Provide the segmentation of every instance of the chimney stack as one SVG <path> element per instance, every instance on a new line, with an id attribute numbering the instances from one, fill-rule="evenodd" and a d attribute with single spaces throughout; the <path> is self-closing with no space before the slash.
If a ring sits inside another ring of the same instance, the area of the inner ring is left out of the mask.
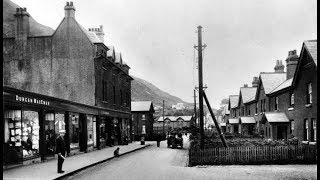
<path id="1" fill-rule="evenodd" d="M 248 84 L 244 84 L 243 87 L 248 87 Z"/>
<path id="2" fill-rule="evenodd" d="M 99 28 L 89 28 L 89 31 L 93 31 L 97 36 L 102 43 L 104 43 L 104 35 L 105 35 L 103 30 L 103 26 L 101 24 Z"/>
<path id="3" fill-rule="evenodd" d="M 29 13 L 28 13 L 26 8 L 16 8 L 16 12 L 14 16 L 15 16 L 16 22 L 15 33 L 15 37 L 18 39 L 27 39 L 27 38 L 29 34 L 29 17 L 30 17 Z"/>
<path id="4" fill-rule="evenodd" d="M 253 87 L 257 87 L 258 86 L 259 78 L 257 77 L 253 77 L 252 86 Z"/>
<path id="5" fill-rule="evenodd" d="M 287 79 L 289 79 L 293 77 L 296 69 L 299 58 L 296 52 L 296 50 L 291 50 L 293 51 L 289 51 L 288 56 L 286 60 L 287 66 L 286 64 L 287 68 Z"/>
<path id="6" fill-rule="evenodd" d="M 73 6 L 73 2 L 71 1 L 72 2 L 67 2 L 65 8 L 64 6 L 65 14 L 65 18 L 71 18 L 69 17 L 75 18 L 75 7 Z"/>
<path id="7" fill-rule="evenodd" d="M 283 72 L 284 72 L 284 65 L 282 64 L 282 60 L 277 60 L 276 62 L 276 66 L 274 68 L 275 72 L 280 72 L 278 73 Z"/>

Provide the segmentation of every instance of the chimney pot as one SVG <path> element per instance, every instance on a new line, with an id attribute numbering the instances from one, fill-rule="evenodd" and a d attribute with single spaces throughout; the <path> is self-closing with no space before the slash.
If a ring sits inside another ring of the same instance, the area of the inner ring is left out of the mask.
<path id="1" fill-rule="evenodd" d="M 244 87 L 248 87 L 248 84 L 244 84 L 243 88 Z"/>
<path id="2" fill-rule="evenodd" d="M 289 79 L 293 77 L 296 70 L 297 62 L 298 64 L 299 56 L 297 54 L 296 50 L 292 50 L 291 52 L 290 50 L 287 58 L 286 61 L 287 73 L 286 71 L 287 75 L 287 79 Z"/>
<path id="3" fill-rule="evenodd" d="M 69 17 L 68 18 L 70 17 L 75 18 L 75 7 L 73 6 L 73 2 L 67 2 L 66 6 L 64 7 L 65 13 L 65 17 Z"/>

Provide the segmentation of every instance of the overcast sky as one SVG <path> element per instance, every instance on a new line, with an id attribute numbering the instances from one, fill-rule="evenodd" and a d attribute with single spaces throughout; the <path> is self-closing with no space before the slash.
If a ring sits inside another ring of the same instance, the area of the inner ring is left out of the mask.
<path id="1" fill-rule="evenodd" d="M 195 70 L 195 58 L 197 54 L 192 47 L 197 44 L 197 26 L 201 25 L 203 29 L 203 42 L 207 45 L 203 57 L 203 72 L 204 82 L 208 87 L 206 92 L 212 107 L 218 108 L 222 99 L 230 95 L 239 93 L 239 88 L 245 84 L 250 86 L 254 76 L 258 76 L 260 72 L 270 72 L 274 70 L 276 60 L 285 60 L 289 50 L 296 49 L 299 55 L 304 40 L 316 39 L 317 35 L 317 4 L 316 0 L 205 0 L 73 0 L 76 11 L 76 20 L 86 28 L 104 26 L 105 36 L 105 44 L 115 46 L 115 50 L 122 53 L 123 59 L 131 67 L 130 74 L 144 79 L 152 83 L 161 89 L 188 102 L 193 102 L 193 90 L 197 82 L 197 70 Z M 65 0 L 11 0 L 22 7 L 26 7 L 28 12 L 40 23 L 56 29 L 64 16 Z"/>

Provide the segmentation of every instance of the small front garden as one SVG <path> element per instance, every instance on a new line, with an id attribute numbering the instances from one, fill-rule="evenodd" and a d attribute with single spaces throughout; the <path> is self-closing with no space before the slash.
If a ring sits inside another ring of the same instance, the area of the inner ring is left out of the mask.
<path id="1" fill-rule="evenodd" d="M 197 165 L 238 164 L 276 164 L 307 163 L 315 163 L 317 158 L 317 151 L 316 146 L 306 145 L 299 144 L 297 139 L 293 137 L 286 141 L 284 140 L 268 140 L 256 135 L 257 136 L 245 136 L 238 134 L 233 134 L 232 137 L 225 138 L 228 146 L 227 148 L 223 146 L 221 139 L 214 133 L 205 132 L 204 141 L 204 149 L 200 150 L 200 135 L 195 129 L 190 136 L 189 163 L 190 166 Z"/>

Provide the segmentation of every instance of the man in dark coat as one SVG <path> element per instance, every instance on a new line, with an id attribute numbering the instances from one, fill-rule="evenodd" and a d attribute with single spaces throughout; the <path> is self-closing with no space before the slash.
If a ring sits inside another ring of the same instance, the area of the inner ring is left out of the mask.
<path id="1" fill-rule="evenodd" d="M 58 173 L 64 173 L 64 171 L 62 171 L 62 165 L 65 159 L 66 147 L 66 145 L 64 140 L 65 130 L 60 130 L 59 133 L 59 135 L 56 140 L 56 154 L 58 154 Z"/>

